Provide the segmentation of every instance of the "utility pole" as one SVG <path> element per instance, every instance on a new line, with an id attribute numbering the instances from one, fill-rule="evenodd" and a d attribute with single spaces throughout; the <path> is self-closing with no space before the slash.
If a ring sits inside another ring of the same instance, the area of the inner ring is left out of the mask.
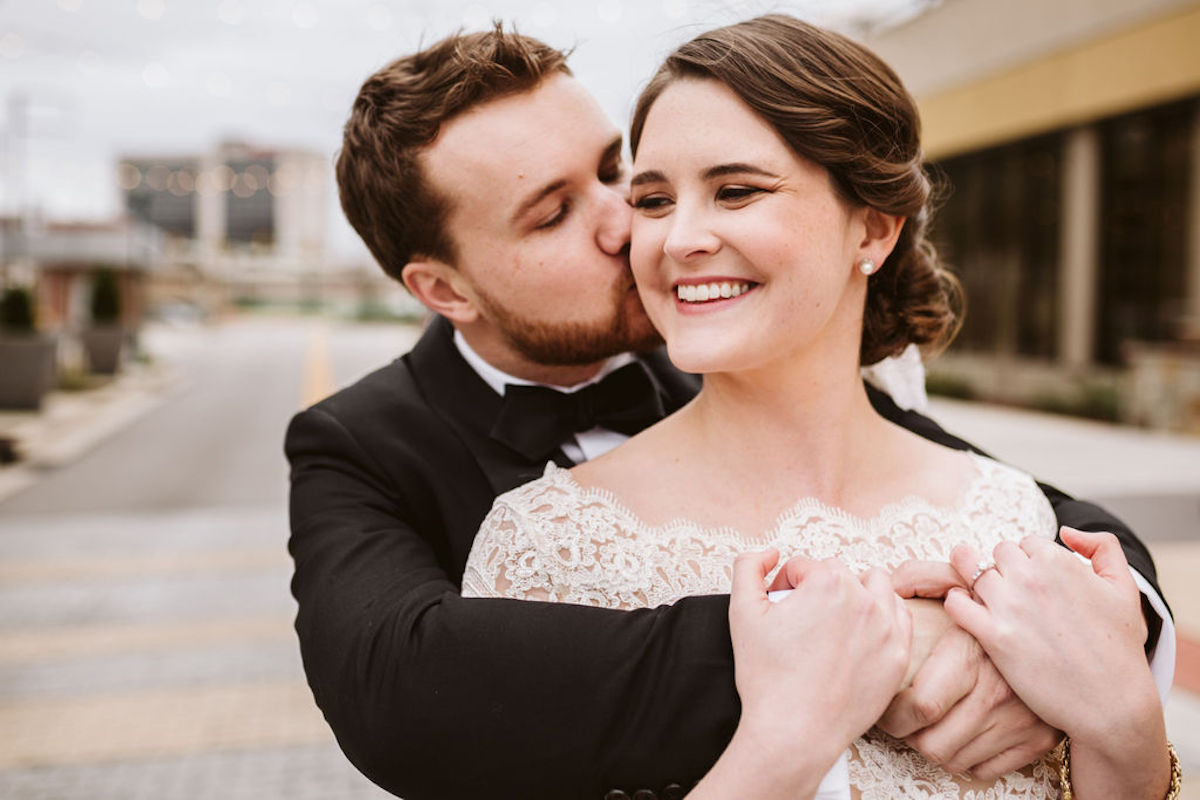
<path id="1" fill-rule="evenodd" d="M 29 106 L 27 97 L 22 93 L 13 91 L 6 98 L 6 113 L 4 133 L 4 181 L 7 188 L 6 195 L 7 202 L 4 211 L 4 235 L 0 239 L 0 282 L 7 286 L 10 281 L 10 267 L 21 262 L 26 253 L 25 236 L 27 224 L 27 155 L 25 151 L 27 139 Z"/>

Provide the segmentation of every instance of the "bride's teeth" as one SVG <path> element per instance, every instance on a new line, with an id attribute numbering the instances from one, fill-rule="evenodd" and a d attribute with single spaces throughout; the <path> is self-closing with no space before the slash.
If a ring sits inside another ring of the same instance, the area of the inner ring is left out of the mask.
<path id="1" fill-rule="evenodd" d="M 690 303 L 700 303 L 720 299 L 735 298 L 750 290 L 750 284 L 743 282 L 736 283 L 722 282 L 720 283 L 680 285 L 676 287 L 677 296 L 680 301 Z"/>

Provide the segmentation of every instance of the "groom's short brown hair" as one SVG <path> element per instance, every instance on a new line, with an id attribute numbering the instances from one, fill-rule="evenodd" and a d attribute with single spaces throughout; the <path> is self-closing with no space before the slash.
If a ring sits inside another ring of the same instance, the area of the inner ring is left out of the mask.
<path id="1" fill-rule="evenodd" d="M 452 35 L 416 53 L 398 59 L 369 77 L 360 89 L 344 129 L 343 143 L 336 165 L 340 201 L 346 216 L 386 273 L 400 281 L 402 269 L 416 254 L 454 264 L 456 248 L 444 228 L 451 199 L 438 193 L 424 177 L 418 157 L 423 149 L 434 141 L 443 125 L 458 115 L 488 101 L 530 90 L 553 73 L 571 74 L 566 64 L 566 53 L 495 23 L 490 31 Z"/>

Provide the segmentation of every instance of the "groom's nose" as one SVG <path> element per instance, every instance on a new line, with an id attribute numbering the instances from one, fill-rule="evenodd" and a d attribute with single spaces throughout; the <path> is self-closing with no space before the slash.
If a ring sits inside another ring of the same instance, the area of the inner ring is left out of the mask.
<path id="1" fill-rule="evenodd" d="M 625 198 L 629 188 L 623 184 L 602 187 L 597 209 L 598 214 L 596 240 L 598 246 L 606 253 L 613 255 L 621 253 L 629 244 L 632 215 L 632 210 Z"/>

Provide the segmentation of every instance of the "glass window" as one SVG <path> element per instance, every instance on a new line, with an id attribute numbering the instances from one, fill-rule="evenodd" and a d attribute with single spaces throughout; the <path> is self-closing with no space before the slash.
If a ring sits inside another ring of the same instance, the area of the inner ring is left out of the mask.
<path id="1" fill-rule="evenodd" d="M 1111 119 L 1100 124 L 1102 163 L 1100 245 L 1095 358 L 1102 363 L 1119 364 L 1122 360 L 1122 343 L 1129 340 L 1156 341 L 1175 339 L 1185 309 L 1187 197 L 1191 155 L 1190 140 L 1195 101 L 1185 101 Z"/>
<path id="2" fill-rule="evenodd" d="M 966 297 L 965 323 L 954 347 L 959 350 L 1051 358 L 1056 355 L 1059 281 L 1059 219 L 1061 186 L 1062 134 L 1053 134 L 952 158 L 934 166 L 934 173 L 943 175 L 946 195 L 933 224 L 933 239 L 942 256 L 961 279 Z"/>

